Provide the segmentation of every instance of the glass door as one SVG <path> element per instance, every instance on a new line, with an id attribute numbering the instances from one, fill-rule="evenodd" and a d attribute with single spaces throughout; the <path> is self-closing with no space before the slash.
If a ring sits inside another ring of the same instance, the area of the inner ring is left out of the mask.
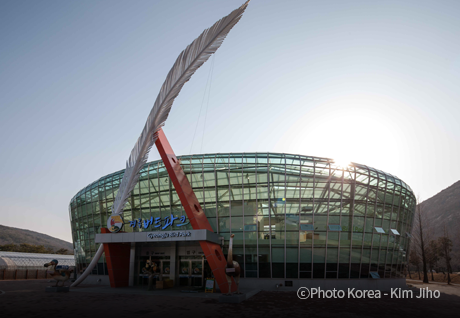
<path id="1" fill-rule="evenodd" d="M 170 261 L 169 256 L 164 257 L 146 256 L 142 256 L 137 259 L 137 263 L 135 269 L 135 285 L 140 286 L 148 286 L 149 276 L 153 274 L 156 280 L 160 279 L 160 274 L 164 280 L 164 278 L 170 278 Z M 151 267 L 151 272 L 147 271 L 147 263 L 149 263 Z"/>
<path id="2" fill-rule="evenodd" d="M 191 280 L 190 285 L 195 287 L 199 287 L 203 286 L 203 260 L 192 260 L 190 261 L 191 269 Z"/>
<path id="3" fill-rule="evenodd" d="M 185 259 L 185 256 L 183 260 L 182 257 L 179 262 L 179 281 L 180 286 L 186 286 L 199 287 L 203 286 L 203 277 L 204 272 L 203 271 L 204 259 L 200 257 L 199 259 Z"/>
<path id="4" fill-rule="evenodd" d="M 180 286 L 189 286 L 190 266 L 190 261 L 188 260 L 182 260 L 180 261 L 179 272 L 179 276 Z"/>
<path id="5" fill-rule="evenodd" d="M 160 271 L 160 272 L 162 275 L 163 279 L 171 277 L 170 276 L 170 261 L 168 260 L 161 260 Z"/>

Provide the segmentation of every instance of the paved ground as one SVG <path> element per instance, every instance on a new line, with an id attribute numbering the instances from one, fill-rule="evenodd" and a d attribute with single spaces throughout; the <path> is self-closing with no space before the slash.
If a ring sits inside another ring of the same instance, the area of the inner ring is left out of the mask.
<path id="1" fill-rule="evenodd" d="M 300 300 L 295 292 L 260 292 L 241 304 L 222 304 L 214 297 L 203 298 L 198 295 L 179 294 L 161 295 L 157 292 L 152 293 L 136 290 L 109 291 L 102 286 L 86 286 L 75 288 L 69 293 L 45 293 L 45 287 L 52 284 L 45 280 L 30 280 L 26 281 L 0 281 L 0 302 L 0 312 L 2 317 L 63 317 L 67 318 L 78 317 L 164 317 L 223 317 L 227 318 L 246 317 L 342 317 L 416 317 L 460 317 L 460 287 L 434 284 L 428 284 L 430 289 L 440 290 L 440 299 L 397 299 L 384 296 L 380 299 L 312 299 Z M 414 298 L 418 295 L 418 289 L 426 285 L 413 283 Z"/>

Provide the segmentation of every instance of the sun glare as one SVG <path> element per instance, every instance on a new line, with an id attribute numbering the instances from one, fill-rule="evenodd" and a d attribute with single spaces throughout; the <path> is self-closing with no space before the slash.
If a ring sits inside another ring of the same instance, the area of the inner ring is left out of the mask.
<path id="1" fill-rule="evenodd" d="M 346 159 L 347 158 L 342 158 L 338 157 L 333 159 L 335 164 L 340 167 L 342 168 L 346 168 L 350 165 L 351 161 Z"/>

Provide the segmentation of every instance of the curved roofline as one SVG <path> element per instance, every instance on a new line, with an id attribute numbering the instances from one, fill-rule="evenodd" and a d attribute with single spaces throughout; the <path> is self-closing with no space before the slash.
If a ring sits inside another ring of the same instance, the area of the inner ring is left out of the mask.
<path id="1" fill-rule="evenodd" d="M 4 257 L 23 258 L 29 258 L 33 257 L 37 258 L 64 259 L 74 259 L 74 255 L 54 254 L 33 253 L 20 252 L 0 251 L 0 257 Z"/>
<path id="2" fill-rule="evenodd" d="M 194 157 L 211 157 L 219 155 L 253 155 L 264 154 L 268 155 L 291 156 L 297 156 L 301 159 L 310 159 L 316 161 L 325 161 L 325 163 L 333 163 L 336 161 L 332 158 L 322 157 L 310 156 L 298 154 L 285 153 L 267 152 L 239 152 L 233 153 L 207 153 L 201 154 L 181 155 L 176 157 L 180 159 L 185 158 L 190 159 Z M 350 166 L 353 166 L 358 168 L 365 169 L 375 172 L 394 178 L 396 183 L 400 180 L 400 185 L 408 189 L 413 193 L 412 189 L 401 179 L 391 174 L 366 165 L 353 162 L 350 162 Z M 86 186 L 80 189 L 74 197 L 69 201 L 71 202 L 83 191 L 94 184 L 99 182 L 100 180 L 119 173 L 126 169 L 122 169 L 106 175 L 105 175 L 90 183 Z M 157 160 L 151 161 L 144 164 L 144 167 L 154 163 L 162 162 L 162 158 Z"/>

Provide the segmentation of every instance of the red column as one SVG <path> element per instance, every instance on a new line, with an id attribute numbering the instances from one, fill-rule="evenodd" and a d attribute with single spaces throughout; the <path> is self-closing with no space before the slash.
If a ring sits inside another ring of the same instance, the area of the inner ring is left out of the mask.
<path id="1" fill-rule="evenodd" d="M 192 188 L 173 151 L 162 129 L 160 129 L 156 143 L 160 155 L 182 204 L 193 229 L 206 229 L 213 232 L 212 228 L 194 193 Z M 228 293 L 228 282 L 225 274 L 226 260 L 219 244 L 204 241 L 200 241 L 201 247 L 211 268 L 217 283 L 222 293 Z M 236 284 L 232 282 L 232 292 L 236 290 Z"/>
<path id="2" fill-rule="evenodd" d="M 129 274 L 130 252 L 130 243 L 104 243 L 104 249 L 109 276 L 110 284 L 111 288 L 120 287 L 125 287 L 129 286 Z M 106 228 L 101 228 L 101 233 L 112 233 Z"/>

